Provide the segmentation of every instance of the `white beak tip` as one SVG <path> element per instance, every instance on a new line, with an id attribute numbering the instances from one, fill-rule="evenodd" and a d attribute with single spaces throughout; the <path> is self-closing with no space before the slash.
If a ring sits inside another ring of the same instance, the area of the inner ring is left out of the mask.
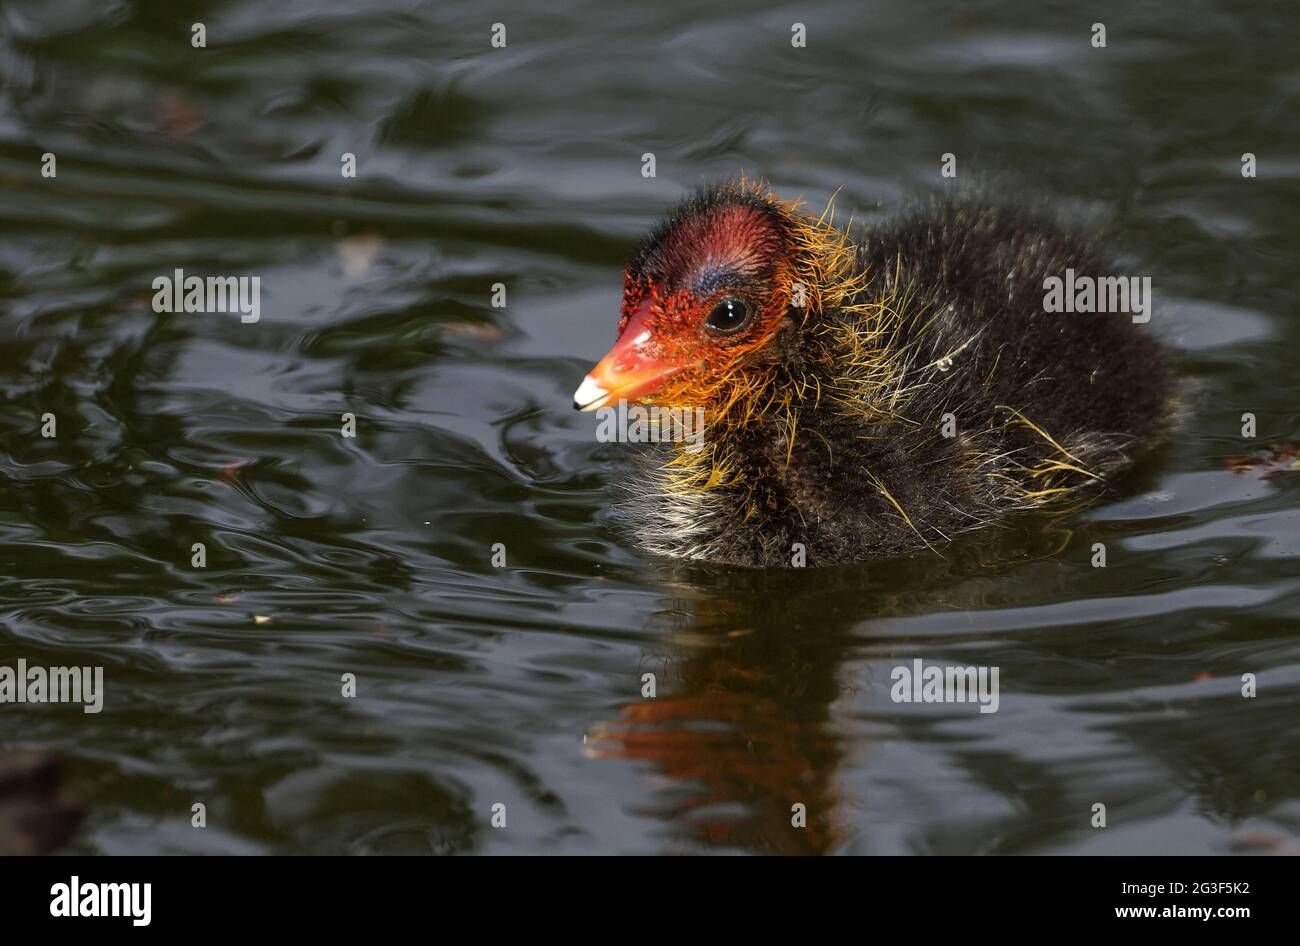
<path id="1" fill-rule="evenodd" d="M 601 387 L 588 374 L 574 394 L 574 408 L 579 411 L 592 409 L 609 394 Z"/>

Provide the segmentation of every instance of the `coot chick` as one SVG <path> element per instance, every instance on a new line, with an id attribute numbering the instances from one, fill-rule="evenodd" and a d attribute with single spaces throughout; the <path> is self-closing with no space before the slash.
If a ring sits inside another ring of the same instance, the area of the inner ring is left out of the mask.
<path id="1" fill-rule="evenodd" d="M 659 554 L 747 566 L 830 565 L 938 548 L 958 534 L 995 523 L 1018 511 L 1092 498 L 1164 435 L 1172 387 L 1159 347 L 1126 312 L 1046 312 L 1044 280 L 1072 273 L 1097 277 L 1115 274 L 1089 238 L 1036 209 L 944 199 L 854 237 L 835 227 L 829 213 L 811 218 L 761 185 L 742 180 L 704 189 L 680 203 L 646 238 L 626 268 L 618 340 L 575 391 L 575 408 L 593 410 L 626 402 L 704 412 L 703 443 L 675 444 L 636 482 L 633 507 L 640 544 Z"/>

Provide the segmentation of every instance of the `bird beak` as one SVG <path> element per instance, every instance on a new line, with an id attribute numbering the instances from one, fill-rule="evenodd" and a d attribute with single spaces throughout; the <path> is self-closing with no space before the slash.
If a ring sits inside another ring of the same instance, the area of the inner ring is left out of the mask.
<path id="1" fill-rule="evenodd" d="M 633 399 L 653 391 L 670 375 L 684 367 L 681 363 L 657 358 L 651 353 L 657 348 L 654 336 L 648 325 L 648 306 L 644 304 L 630 318 L 624 330 L 612 348 L 586 376 L 574 395 L 574 406 L 577 410 L 590 411 L 615 403 L 622 399 Z"/>

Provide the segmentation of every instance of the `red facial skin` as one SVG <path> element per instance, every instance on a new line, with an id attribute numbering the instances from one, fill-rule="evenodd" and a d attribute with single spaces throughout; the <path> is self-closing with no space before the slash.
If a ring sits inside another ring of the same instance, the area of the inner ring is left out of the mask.
<path id="1" fill-rule="evenodd" d="M 789 265 L 781 224 L 767 211 L 739 203 L 680 220 L 650 253 L 640 272 L 626 272 L 618 339 L 613 348 L 593 369 L 580 392 L 603 395 L 587 403 L 574 403 L 583 410 L 595 409 L 623 399 L 651 402 L 703 403 L 742 358 L 765 345 L 789 307 Z M 727 299 L 742 300 L 753 310 L 748 322 L 735 332 L 717 332 L 705 324 L 713 309 Z"/>

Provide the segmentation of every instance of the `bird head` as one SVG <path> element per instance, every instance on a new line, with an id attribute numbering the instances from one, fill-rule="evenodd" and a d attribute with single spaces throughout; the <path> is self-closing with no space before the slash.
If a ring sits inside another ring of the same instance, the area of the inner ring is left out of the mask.
<path id="1" fill-rule="evenodd" d="M 780 201 L 763 186 L 742 180 L 708 188 L 683 201 L 644 241 L 625 270 L 618 339 L 575 391 L 574 408 L 590 411 L 622 401 L 668 406 L 693 406 L 724 412 L 772 380 L 776 369 L 791 356 L 797 336 L 811 316 L 840 301 L 852 288 L 852 247 L 826 220 L 803 217 L 795 204 Z"/>

